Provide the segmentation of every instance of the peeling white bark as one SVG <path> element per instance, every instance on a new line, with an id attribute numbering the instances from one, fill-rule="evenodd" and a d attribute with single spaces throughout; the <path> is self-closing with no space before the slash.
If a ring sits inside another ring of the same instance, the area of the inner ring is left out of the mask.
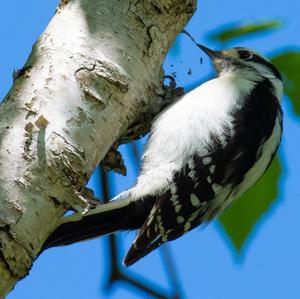
<path id="1" fill-rule="evenodd" d="M 0 298 L 4 297 L 14 286 L 16 282 L 27 274 L 43 243 L 57 222 L 69 208 L 84 212 L 88 207 L 88 202 L 81 194 L 87 181 L 97 164 L 104 158 L 110 147 L 124 135 L 131 124 L 138 119 L 141 112 L 147 111 L 161 90 L 161 65 L 167 51 L 175 37 L 191 16 L 195 8 L 196 0 L 72 0 L 64 1 L 45 31 L 35 45 L 24 69 L 19 72 L 12 88 L 6 97 L 0 108 Z"/>

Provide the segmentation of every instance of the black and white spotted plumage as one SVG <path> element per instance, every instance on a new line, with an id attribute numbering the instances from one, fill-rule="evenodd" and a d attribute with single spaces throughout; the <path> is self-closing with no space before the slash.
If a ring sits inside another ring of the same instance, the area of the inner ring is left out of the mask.
<path id="1" fill-rule="evenodd" d="M 236 198 L 254 184 L 263 174 L 270 164 L 280 143 L 282 131 L 282 111 L 280 105 L 282 86 L 280 73 L 268 60 L 254 51 L 240 47 L 221 51 L 213 51 L 202 46 L 201 47 L 212 59 L 218 74 L 217 78 L 210 80 L 184 96 L 158 116 L 153 125 L 150 138 L 146 147 L 140 175 L 135 186 L 129 190 L 124 192 L 109 204 L 97 208 L 84 216 L 72 216 L 59 226 L 46 242 L 44 248 L 67 244 L 119 230 L 140 228 L 137 236 L 124 261 L 125 265 L 130 265 L 164 243 L 175 239 L 203 223 L 210 221 L 219 214 Z"/>

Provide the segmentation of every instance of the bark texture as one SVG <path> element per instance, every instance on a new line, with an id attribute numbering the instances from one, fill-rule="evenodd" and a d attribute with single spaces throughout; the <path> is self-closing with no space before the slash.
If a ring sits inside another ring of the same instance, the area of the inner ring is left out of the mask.
<path id="1" fill-rule="evenodd" d="M 32 52 L 24 68 L 15 74 L 15 83 L 0 107 L 0 298 L 4 297 L 14 286 L 16 282 L 27 274 L 44 241 L 60 219 L 69 208 L 84 213 L 89 207 L 89 201 L 82 195 L 87 181 L 97 164 L 104 158 L 111 147 L 121 141 L 125 142 L 129 128 L 140 122 L 142 113 L 156 114 L 161 106 L 159 100 L 164 92 L 162 88 L 161 67 L 164 57 L 175 37 L 182 29 L 195 10 L 196 0 L 63 0 L 52 20 L 33 48 Z"/>

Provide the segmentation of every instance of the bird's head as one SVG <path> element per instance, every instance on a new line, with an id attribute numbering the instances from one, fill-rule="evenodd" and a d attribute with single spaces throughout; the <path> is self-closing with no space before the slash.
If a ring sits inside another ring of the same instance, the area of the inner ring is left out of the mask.
<path id="1" fill-rule="evenodd" d="M 280 73 L 277 69 L 268 59 L 257 52 L 253 50 L 247 48 L 239 47 L 232 48 L 219 51 L 212 50 L 202 45 L 198 45 L 212 60 L 216 70 L 219 75 L 225 74 L 229 72 L 237 72 L 243 76 L 248 74 L 255 79 L 255 77 L 265 77 L 265 78 L 282 80 Z"/>

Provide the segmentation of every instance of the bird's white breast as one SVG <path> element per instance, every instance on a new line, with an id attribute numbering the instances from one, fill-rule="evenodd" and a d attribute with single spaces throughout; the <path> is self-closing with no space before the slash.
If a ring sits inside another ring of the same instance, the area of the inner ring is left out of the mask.
<path id="1" fill-rule="evenodd" d="M 153 125 L 152 132 L 143 157 L 142 171 L 134 188 L 139 195 L 144 194 L 150 194 L 159 190 L 163 191 L 171 179 L 174 172 L 180 170 L 190 157 L 197 152 L 201 155 L 205 155 L 211 138 L 212 132 L 215 136 L 224 134 L 225 126 L 232 123 L 230 111 L 237 108 L 251 91 L 253 87 L 253 82 L 248 80 L 231 76 L 223 76 L 209 81 L 188 93 L 159 115 Z"/>

